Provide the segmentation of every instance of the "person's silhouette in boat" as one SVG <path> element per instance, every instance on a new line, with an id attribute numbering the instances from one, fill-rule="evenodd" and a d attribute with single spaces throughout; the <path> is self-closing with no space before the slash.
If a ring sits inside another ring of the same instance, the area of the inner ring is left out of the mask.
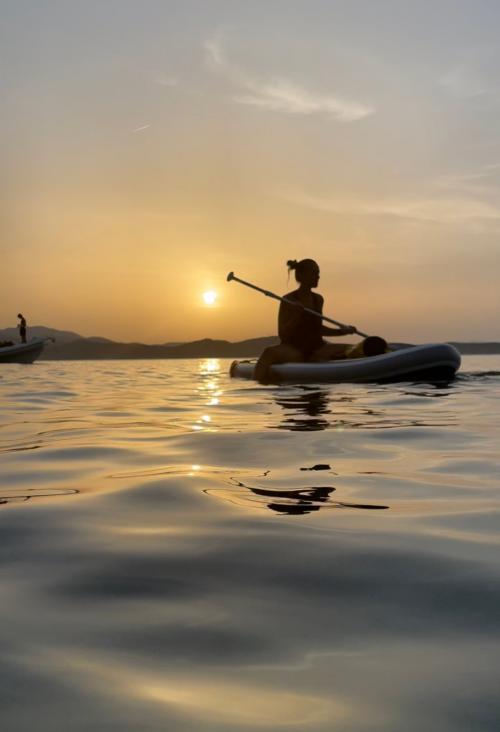
<path id="1" fill-rule="evenodd" d="M 353 334 L 357 329 L 353 326 L 332 328 L 325 325 L 320 317 L 304 311 L 303 306 L 322 314 L 324 299 L 320 294 L 311 291 L 319 285 L 320 271 L 318 264 L 313 259 L 304 259 L 299 261 L 290 259 L 287 263 L 289 271 L 293 270 L 300 287 L 284 296 L 293 303 L 281 302 L 278 317 L 278 331 L 281 344 L 266 348 L 256 364 L 255 377 L 264 383 L 268 378 L 269 367 L 276 364 L 292 362 L 320 362 L 349 357 L 353 358 L 384 353 L 387 345 L 383 339 L 376 337 L 369 337 L 354 347 L 343 344 L 334 344 L 324 341 L 322 336 L 340 336 Z"/>
<path id="2" fill-rule="evenodd" d="M 19 332 L 21 340 L 22 343 L 26 343 L 26 320 L 23 315 L 20 313 L 16 316 L 20 319 L 20 323 L 18 324 Z"/>

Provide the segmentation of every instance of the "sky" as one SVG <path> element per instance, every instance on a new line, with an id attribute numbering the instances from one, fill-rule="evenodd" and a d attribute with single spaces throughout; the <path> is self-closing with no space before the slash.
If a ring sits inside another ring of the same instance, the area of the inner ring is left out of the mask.
<path id="1" fill-rule="evenodd" d="M 281 295 L 294 288 L 293 274 L 288 280 L 286 260 L 310 257 L 319 261 L 326 315 L 389 339 L 421 342 L 441 340 L 500 340 L 500 81 L 500 4 L 495 0 L 264 0 L 181 0 L 59 0 L 10 0 L 2 2 L 0 85 L 0 327 L 14 326 L 19 310 L 32 323 L 125 341 L 170 342 L 208 337 L 235 340 L 271 334 L 276 330 L 277 303 L 225 278 L 228 272 Z M 201 295 L 211 289 L 219 295 L 214 305 L 206 306 Z"/>

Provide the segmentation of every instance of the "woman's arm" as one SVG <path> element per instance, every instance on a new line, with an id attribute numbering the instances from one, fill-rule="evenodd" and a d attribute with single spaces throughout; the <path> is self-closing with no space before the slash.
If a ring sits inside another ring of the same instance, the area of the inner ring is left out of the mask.
<path id="1" fill-rule="evenodd" d="M 340 336 L 352 334 L 356 332 L 356 328 L 353 326 L 347 326 L 344 328 L 331 328 L 323 325 L 321 331 L 322 335 L 333 336 Z"/>
<path id="2" fill-rule="evenodd" d="M 321 333 L 322 335 L 331 336 L 339 336 L 348 335 L 356 332 L 356 328 L 353 326 L 348 326 L 336 328 L 332 328 L 322 324 Z M 324 300 L 321 295 L 317 294 L 318 302 L 318 310 L 322 315 L 323 309 Z"/>

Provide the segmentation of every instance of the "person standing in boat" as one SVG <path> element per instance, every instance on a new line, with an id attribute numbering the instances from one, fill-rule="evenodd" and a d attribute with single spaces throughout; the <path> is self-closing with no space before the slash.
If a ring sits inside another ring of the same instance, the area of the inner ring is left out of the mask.
<path id="1" fill-rule="evenodd" d="M 290 272 L 293 269 L 299 288 L 283 296 L 294 303 L 281 302 L 278 317 L 278 331 L 281 343 L 279 345 L 266 348 L 257 362 L 255 375 L 258 380 L 265 382 L 270 365 L 290 362 L 325 361 L 345 357 L 348 346 L 329 343 L 323 340 L 323 336 L 341 336 L 356 333 L 356 327 L 334 328 L 325 326 L 321 318 L 304 311 L 302 306 L 322 314 L 324 299 L 320 294 L 311 291 L 319 285 L 320 271 L 318 264 L 313 259 L 304 259 L 299 261 L 290 259 L 287 263 Z"/>
<path id="2" fill-rule="evenodd" d="M 26 320 L 23 315 L 20 313 L 16 316 L 20 319 L 20 323 L 18 324 L 19 332 L 21 339 L 21 343 L 26 343 Z"/>

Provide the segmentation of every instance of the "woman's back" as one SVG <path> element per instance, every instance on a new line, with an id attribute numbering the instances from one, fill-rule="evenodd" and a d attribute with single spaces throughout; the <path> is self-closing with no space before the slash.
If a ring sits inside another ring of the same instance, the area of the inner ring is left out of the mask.
<path id="1" fill-rule="evenodd" d="M 278 321 L 278 332 L 281 343 L 295 347 L 307 358 L 324 343 L 321 335 L 322 327 L 322 320 L 311 313 L 305 312 L 302 308 L 283 302 L 280 307 Z M 318 293 L 309 292 L 307 299 L 297 290 L 286 295 L 285 299 L 292 300 L 318 312 L 322 313 L 323 299 Z"/>

